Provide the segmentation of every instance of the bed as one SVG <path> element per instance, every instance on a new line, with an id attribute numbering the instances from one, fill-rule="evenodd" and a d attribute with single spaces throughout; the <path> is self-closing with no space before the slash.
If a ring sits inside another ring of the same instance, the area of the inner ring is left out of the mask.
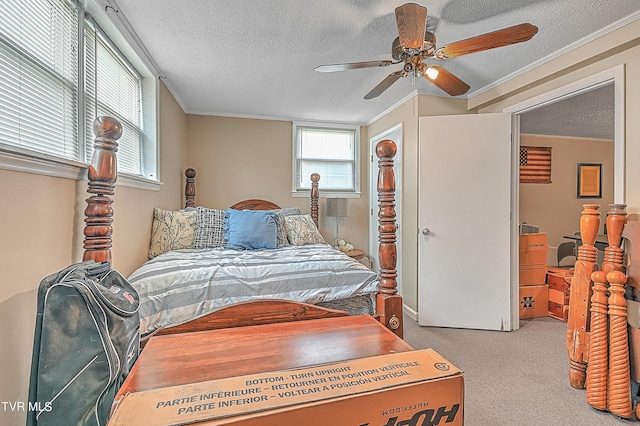
<path id="1" fill-rule="evenodd" d="M 379 274 L 374 273 L 362 264 L 332 248 L 324 241 L 305 240 L 304 235 L 310 233 L 310 220 L 317 234 L 320 175 L 313 174 L 309 213 L 291 213 L 266 200 L 245 200 L 225 209 L 225 246 L 169 249 L 155 254 L 128 278 L 141 297 L 141 333 L 150 335 L 172 333 L 195 329 L 205 329 L 211 325 L 211 318 L 222 308 L 232 306 L 240 319 L 244 310 L 259 324 L 271 315 L 262 311 L 261 315 L 250 314 L 256 310 L 252 303 L 284 301 L 284 306 L 293 307 L 288 315 L 301 320 L 316 310 L 313 305 L 321 306 L 321 312 L 332 313 L 346 311 L 352 314 L 371 314 L 402 338 L 402 299 L 397 292 L 396 267 L 395 181 L 393 174 L 393 160 L 395 145 L 391 140 L 379 142 L 376 151 L 379 161 L 378 191 L 379 209 Z M 111 200 L 116 182 L 115 153 L 121 131 L 118 122 L 108 117 L 99 117 L 94 125 L 96 139 L 94 156 L 88 172 L 90 198 L 85 213 L 85 260 L 111 261 Z M 235 231 L 245 219 L 250 224 L 267 222 L 270 230 L 275 222 L 278 229 L 275 247 L 270 232 L 267 247 L 244 247 L 248 233 Z M 195 169 L 186 169 L 184 215 L 216 210 L 195 205 Z M 282 229 L 295 231 L 301 225 L 304 244 L 282 244 Z M 229 246 L 230 242 L 237 242 L 240 237 L 240 246 Z"/>

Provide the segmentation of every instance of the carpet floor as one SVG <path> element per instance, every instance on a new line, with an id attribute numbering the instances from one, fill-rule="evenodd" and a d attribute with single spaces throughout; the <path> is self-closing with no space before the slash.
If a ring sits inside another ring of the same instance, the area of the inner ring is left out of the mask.
<path id="1" fill-rule="evenodd" d="M 568 356 L 565 342 L 566 324 L 551 318 L 538 318 L 521 321 L 519 331 L 508 332 L 422 327 L 405 315 L 404 322 L 404 339 L 416 349 L 432 348 L 464 372 L 465 391 L 464 412 L 465 426 L 527 426 L 554 425 L 579 426 L 636 425 L 640 422 L 622 419 L 609 413 L 596 410 L 587 404 L 585 391 L 572 388 L 569 384 Z"/>

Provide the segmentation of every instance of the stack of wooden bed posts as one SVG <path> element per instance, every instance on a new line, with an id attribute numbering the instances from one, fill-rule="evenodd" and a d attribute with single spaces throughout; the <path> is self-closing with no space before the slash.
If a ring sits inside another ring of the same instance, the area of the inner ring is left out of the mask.
<path id="1" fill-rule="evenodd" d="M 638 336 L 638 310 L 640 298 L 636 288 L 640 288 L 640 252 L 632 250 L 640 245 L 640 222 L 627 222 L 626 204 L 612 204 L 607 212 L 606 225 L 609 246 L 605 250 L 601 269 L 597 271 L 595 242 L 600 224 L 599 205 L 585 203 L 580 222 L 582 244 L 579 249 L 573 277 L 571 281 L 567 343 L 570 365 L 570 386 L 579 389 L 586 389 L 587 402 L 596 409 L 606 411 L 623 418 L 630 419 L 634 417 L 632 390 L 632 380 L 636 384 L 640 379 L 640 348 Z M 627 259 L 622 246 L 623 236 L 626 240 L 624 246 L 627 252 Z M 637 405 L 635 417 L 640 418 Z"/>
<path id="2" fill-rule="evenodd" d="M 95 141 L 93 158 L 88 170 L 89 193 L 94 194 L 86 200 L 85 221 L 84 260 L 94 260 L 98 262 L 111 262 L 113 208 L 111 196 L 113 195 L 117 176 L 116 165 L 117 140 L 122 134 L 120 123 L 109 117 L 98 117 L 94 122 Z M 385 139 L 376 146 L 376 154 L 379 159 L 379 171 L 377 183 L 379 207 L 379 283 L 375 300 L 375 317 L 401 338 L 403 333 L 402 318 L 402 299 L 397 290 L 397 272 L 395 190 L 395 179 L 393 169 L 393 158 L 396 152 L 395 142 Z M 227 327 L 253 325 L 345 315 L 348 313 L 288 300 L 260 300 L 240 303 L 177 325 L 158 329 L 156 334 L 168 334 Z M 273 203 L 263 200 L 246 200 L 235 204 L 232 208 L 240 210 L 266 210 L 280 208 Z M 318 225 L 319 175 L 312 174 L 310 213 L 314 223 Z M 195 207 L 195 169 L 186 169 L 185 202 L 187 207 Z"/>

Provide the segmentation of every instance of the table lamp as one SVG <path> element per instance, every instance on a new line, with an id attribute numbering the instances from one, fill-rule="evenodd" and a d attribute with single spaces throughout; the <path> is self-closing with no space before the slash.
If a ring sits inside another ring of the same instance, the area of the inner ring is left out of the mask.
<path id="1" fill-rule="evenodd" d="M 338 246 L 338 241 L 340 240 L 339 233 L 339 222 L 341 217 L 349 217 L 349 203 L 347 198 L 328 198 L 326 201 L 326 215 L 329 217 L 335 217 L 336 225 L 336 234 L 333 245 L 334 247 Z"/>

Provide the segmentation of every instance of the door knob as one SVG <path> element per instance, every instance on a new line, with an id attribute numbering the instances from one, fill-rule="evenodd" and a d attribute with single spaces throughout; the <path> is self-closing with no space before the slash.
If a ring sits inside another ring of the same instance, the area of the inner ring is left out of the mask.
<path id="1" fill-rule="evenodd" d="M 421 233 L 426 236 L 429 236 L 430 234 L 430 230 L 427 228 L 422 228 Z"/>

